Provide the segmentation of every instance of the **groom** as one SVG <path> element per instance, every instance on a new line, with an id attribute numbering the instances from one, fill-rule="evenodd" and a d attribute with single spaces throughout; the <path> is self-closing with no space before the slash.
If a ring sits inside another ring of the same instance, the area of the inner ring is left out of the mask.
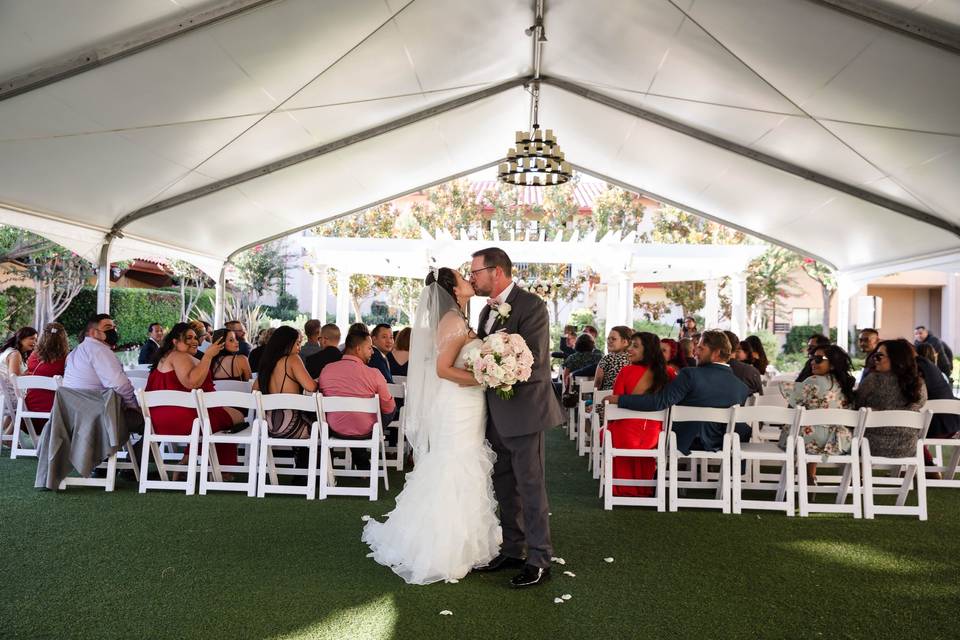
<path id="1" fill-rule="evenodd" d="M 476 293 L 491 297 L 479 317 L 478 336 L 482 338 L 499 331 L 521 334 L 535 358 L 530 380 L 514 385 L 515 395 L 509 400 L 500 399 L 494 390 L 488 388 L 486 395 L 488 414 L 486 437 L 498 456 L 493 471 L 494 490 L 499 504 L 503 541 L 500 554 L 479 571 L 495 571 L 509 568 L 522 569 L 510 582 L 513 587 L 535 586 L 549 579 L 552 552 L 544 469 L 544 431 L 563 422 L 563 416 L 551 385 L 549 330 L 549 319 L 546 305 L 539 297 L 516 286 L 512 279 L 512 263 L 505 251 L 494 247 L 475 252 L 472 257 L 470 281 Z"/>

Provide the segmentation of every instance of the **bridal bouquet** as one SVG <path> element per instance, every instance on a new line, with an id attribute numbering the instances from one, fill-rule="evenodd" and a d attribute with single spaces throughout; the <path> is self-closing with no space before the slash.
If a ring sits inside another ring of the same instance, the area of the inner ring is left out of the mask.
<path id="1" fill-rule="evenodd" d="M 510 399 L 514 394 L 513 385 L 528 380 L 531 375 L 534 358 L 522 335 L 499 332 L 490 335 L 482 341 L 480 346 L 471 350 L 465 357 L 466 367 L 473 372 L 476 380 L 485 388 L 493 388 L 501 399 Z"/>

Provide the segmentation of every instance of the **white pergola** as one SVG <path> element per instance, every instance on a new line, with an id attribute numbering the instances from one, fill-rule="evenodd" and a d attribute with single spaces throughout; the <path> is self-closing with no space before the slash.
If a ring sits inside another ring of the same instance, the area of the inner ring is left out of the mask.
<path id="1" fill-rule="evenodd" d="M 955 3 L 908 0 L 597 0 L 587 4 L 570 0 L 181 0 L 175 2 L 8 0 L 0 8 L 0 222 L 20 226 L 59 242 L 100 266 L 99 308 L 109 308 L 109 262 L 155 254 L 192 261 L 223 284 L 224 263 L 248 247 L 501 162 L 517 131 L 529 126 L 530 88 L 541 87 L 540 121 L 553 130 L 574 168 L 800 251 L 839 269 L 841 322 L 846 322 L 853 286 L 863 275 L 951 265 L 960 259 L 960 21 Z M 946 305 L 956 325 L 958 297 L 948 291 Z"/>
<path id="2" fill-rule="evenodd" d="M 493 245 L 503 248 L 515 263 L 568 263 L 581 267 L 589 267 L 600 275 L 601 282 L 606 288 L 606 302 L 603 316 L 608 326 L 633 324 L 633 284 L 639 282 L 704 281 L 706 286 L 706 302 L 704 315 L 709 326 L 716 326 L 720 319 L 720 279 L 731 277 L 732 329 L 740 335 L 746 331 L 746 269 L 749 262 L 765 251 L 762 245 L 680 245 L 636 243 L 634 232 L 622 238 L 619 232 L 611 232 L 598 239 L 593 232 L 580 239 L 577 234 L 565 240 L 561 234 L 549 241 L 542 236 L 529 240 L 502 240 L 498 237 L 456 238 L 441 230 L 431 234 L 421 229 L 421 238 L 417 240 L 323 237 L 311 236 L 300 239 L 300 243 L 310 251 L 313 263 L 313 299 L 312 318 L 326 318 L 328 268 L 335 268 L 337 276 L 336 322 L 344 333 L 349 323 L 349 277 L 354 274 L 366 274 L 423 279 L 431 267 L 446 266 L 456 268 L 468 261 L 474 251 Z M 473 313 L 478 316 L 482 303 L 472 305 Z"/>

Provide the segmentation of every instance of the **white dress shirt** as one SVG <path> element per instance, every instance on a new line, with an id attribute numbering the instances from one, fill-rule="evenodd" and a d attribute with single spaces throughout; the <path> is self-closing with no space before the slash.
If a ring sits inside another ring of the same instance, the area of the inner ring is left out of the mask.
<path id="1" fill-rule="evenodd" d="M 497 296 L 492 299 L 501 304 L 505 302 L 516 284 L 512 282 Z M 489 334 L 498 315 L 497 314 L 496 309 L 492 308 L 488 316 L 484 331 Z"/>
<path id="2" fill-rule="evenodd" d="M 121 397 L 125 406 L 134 408 L 138 407 L 133 385 L 123 370 L 121 363 L 108 345 L 91 337 L 87 337 L 67 356 L 63 378 L 63 386 L 74 389 L 97 390 L 114 389 Z"/>

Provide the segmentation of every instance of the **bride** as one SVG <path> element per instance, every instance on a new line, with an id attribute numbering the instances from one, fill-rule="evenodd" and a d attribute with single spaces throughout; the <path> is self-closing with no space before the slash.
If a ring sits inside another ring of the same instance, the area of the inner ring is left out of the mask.
<path id="1" fill-rule="evenodd" d="M 491 477 L 495 455 L 485 440 L 486 410 L 483 390 L 463 365 L 465 353 L 480 342 L 469 328 L 463 309 L 474 294 L 472 286 L 454 270 L 444 267 L 427 275 L 412 330 L 405 411 L 407 436 L 413 446 L 416 468 L 406 476 L 406 483 L 385 523 L 368 520 L 361 537 L 372 549 L 371 558 L 390 568 L 408 583 L 421 584 L 462 579 L 473 567 L 486 564 L 499 554 L 501 535 Z"/>

